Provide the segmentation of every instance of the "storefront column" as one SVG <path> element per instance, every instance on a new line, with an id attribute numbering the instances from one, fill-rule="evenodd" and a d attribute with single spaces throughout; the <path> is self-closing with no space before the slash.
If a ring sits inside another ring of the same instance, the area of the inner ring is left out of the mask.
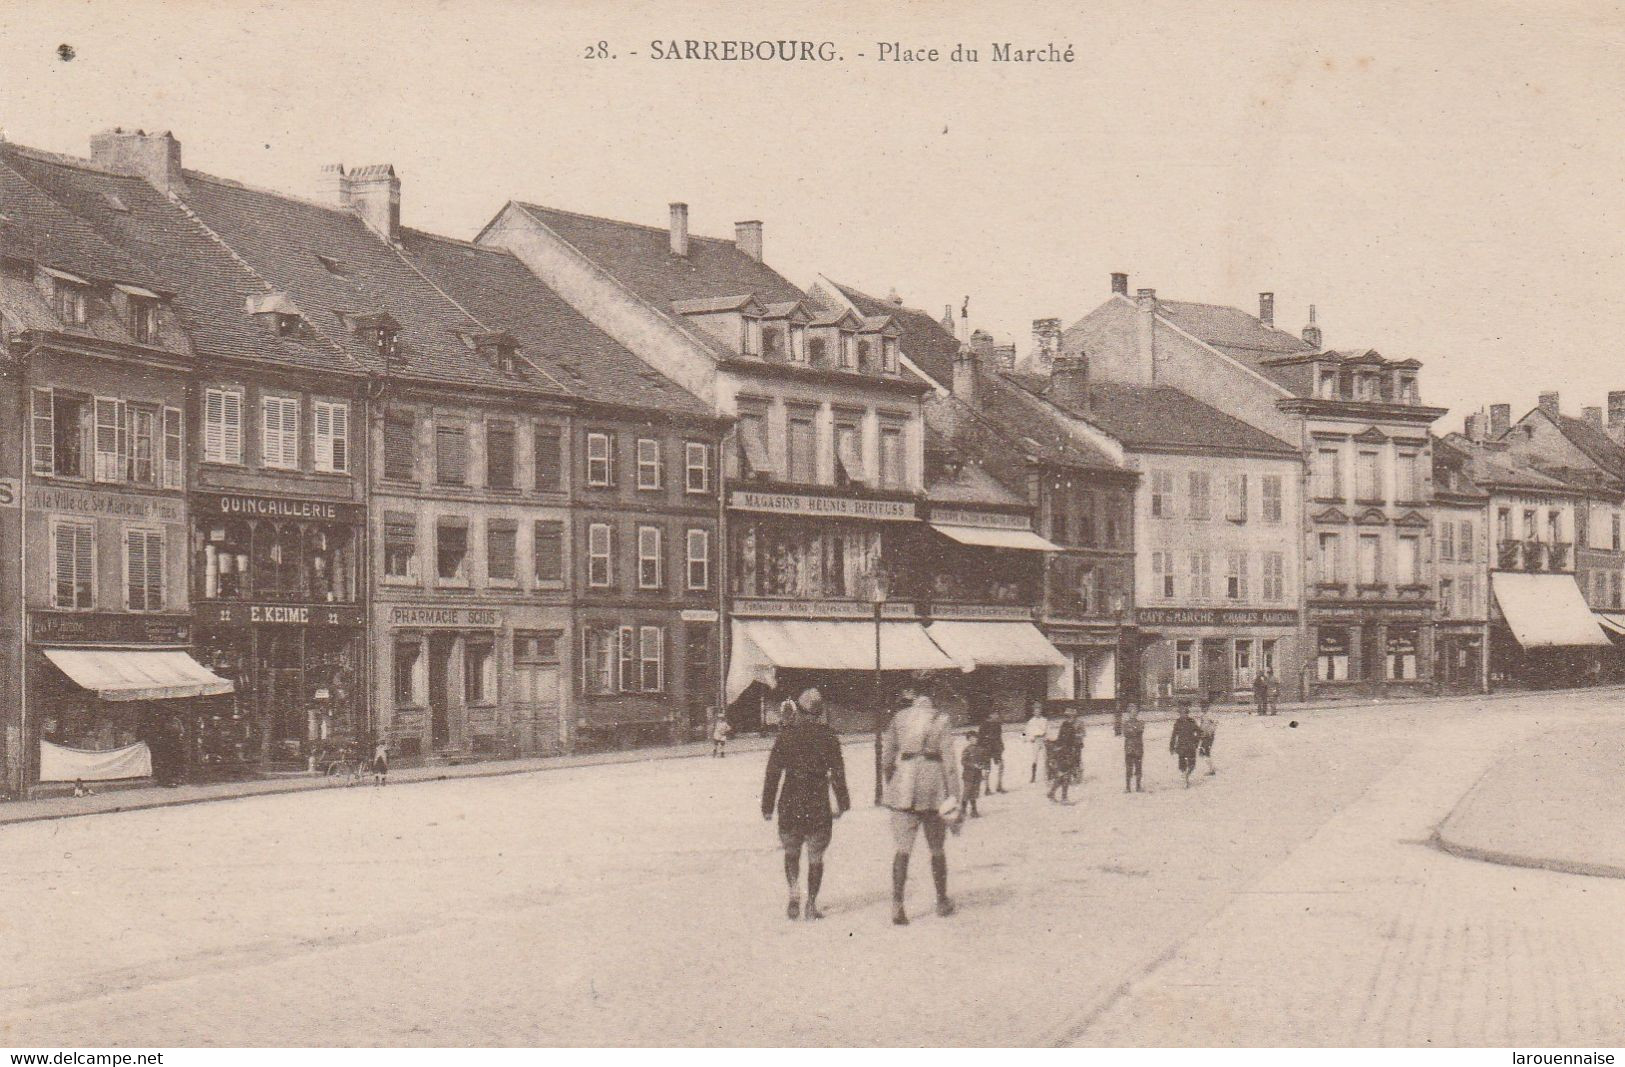
<path id="1" fill-rule="evenodd" d="M 1345 632 L 1348 636 L 1348 679 L 1353 680 L 1357 679 L 1362 682 L 1370 682 L 1365 676 L 1366 672 L 1365 644 L 1366 628 L 1361 625 L 1352 623 L 1346 627 Z"/>

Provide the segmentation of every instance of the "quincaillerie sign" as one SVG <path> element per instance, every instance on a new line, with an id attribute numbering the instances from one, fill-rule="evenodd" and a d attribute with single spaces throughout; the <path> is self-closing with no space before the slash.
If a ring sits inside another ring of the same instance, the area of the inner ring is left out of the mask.
<path id="1" fill-rule="evenodd" d="M 1135 614 L 1136 621 L 1143 625 L 1242 626 L 1296 626 L 1299 613 L 1293 610 L 1247 609 L 1230 609 L 1138 608 Z"/>
<path id="2" fill-rule="evenodd" d="M 206 493 L 194 495 L 193 504 L 196 509 L 231 517 L 279 519 L 298 519 L 331 522 L 356 523 L 362 518 L 360 505 L 335 501 L 227 493 Z"/>
<path id="3" fill-rule="evenodd" d="M 838 517 L 909 521 L 917 518 L 916 502 L 905 500 L 882 500 L 808 495 L 747 490 L 734 490 L 729 496 L 729 507 L 738 510 L 818 517 Z"/>

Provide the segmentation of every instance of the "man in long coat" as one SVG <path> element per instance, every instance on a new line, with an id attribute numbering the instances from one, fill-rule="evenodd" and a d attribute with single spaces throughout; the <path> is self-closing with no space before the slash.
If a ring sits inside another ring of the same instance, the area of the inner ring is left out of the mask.
<path id="1" fill-rule="evenodd" d="M 916 838 L 922 829 L 930 850 L 938 916 L 949 916 L 955 910 L 947 892 L 945 801 L 951 797 L 956 805 L 962 801 L 962 781 L 956 761 L 950 715 L 936 707 L 930 695 L 919 693 L 909 705 L 896 712 L 882 736 L 882 763 L 885 779 L 884 802 L 890 810 L 894 842 L 892 877 L 894 924 L 907 925 L 904 896 L 911 853 Z"/>
<path id="2" fill-rule="evenodd" d="M 779 818 L 779 836 L 784 852 L 784 868 L 789 894 L 787 916 L 794 921 L 802 915 L 799 891 L 800 859 L 804 846 L 808 854 L 806 916 L 809 921 L 824 917 L 816 903 L 824 871 L 824 854 L 832 838 L 833 820 L 851 808 L 840 742 L 833 730 L 818 717 L 823 701 L 816 687 L 804 691 L 797 700 L 785 703 L 796 710 L 778 735 L 769 757 L 761 798 L 763 819 L 772 819 L 776 807 Z M 833 788 L 836 810 L 831 810 L 830 793 Z"/>

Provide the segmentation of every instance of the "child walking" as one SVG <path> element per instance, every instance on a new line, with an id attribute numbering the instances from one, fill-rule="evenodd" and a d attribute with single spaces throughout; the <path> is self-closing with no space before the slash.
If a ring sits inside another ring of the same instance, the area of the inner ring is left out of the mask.
<path id="1" fill-rule="evenodd" d="M 988 764 L 988 757 L 975 733 L 967 733 L 967 742 L 961 754 L 961 765 L 963 789 L 963 809 L 962 817 L 979 817 L 977 800 Z"/>
<path id="2" fill-rule="evenodd" d="M 381 787 L 387 784 L 388 760 L 387 745 L 386 741 L 381 740 L 376 744 L 372 760 L 372 770 L 375 787 Z"/>
<path id="3" fill-rule="evenodd" d="M 711 734 L 713 745 L 712 758 L 725 758 L 725 750 L 726 744 L 731 734 L 731 726 L 725 716 L 718 715 L 715 720 Z"/>

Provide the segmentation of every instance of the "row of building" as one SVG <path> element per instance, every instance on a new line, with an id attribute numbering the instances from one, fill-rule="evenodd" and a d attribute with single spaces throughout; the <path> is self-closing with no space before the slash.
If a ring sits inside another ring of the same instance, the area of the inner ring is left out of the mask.
<path id="1" fill-rule="evenodd" d="M 870 723 L 908 670 L 955 670 L 967 703 L 1013 715 L 1031 698 L 1107 706 L 1126 700 L 1244 697 L 1261 674 L 1290 697 L 1599 676 L 1612 667 L 1606 633 L 1622 633 L 1620 506 L 1625 497 L 1625 393 L 1579 420 L 1562 416 L 1554 394 L 1515 426 L 1502 406 L 1441 439 L 1414 361 L 1325 347 L 1313 319 L 1300 335 L 1276 329 L 1269 293 L 1257 311 L 1165 300 L 1115 274 L 1107 298 L 1075 321 L 1039 319 L 1027 353 L 971 330 L 965 308 L 941 318 L 822 276 L 803 290 L 766 264 L 762 222 L 739 222 L 731 240 L 691 235 L 684 204 L 654 227 L 510 201 L 471 242 L 404 227 L 393 167 L 323 168 L 312 199 L 270 192 L 186 169 L 171 134 L 113 130 L 93 136 L 88 160 L 0 143 L 0 539 L 5 783 L 17 795 L 43 782 L 125 774 L 149 755 L 158 774 L 229 775 L 305 767 L 380 739 L 404 759 L 468 759 L 681 739 L 702 734 L 720 710 L 739 728 L 770 727 L 783 692 L 819 684 L 844 725 Z"/>

